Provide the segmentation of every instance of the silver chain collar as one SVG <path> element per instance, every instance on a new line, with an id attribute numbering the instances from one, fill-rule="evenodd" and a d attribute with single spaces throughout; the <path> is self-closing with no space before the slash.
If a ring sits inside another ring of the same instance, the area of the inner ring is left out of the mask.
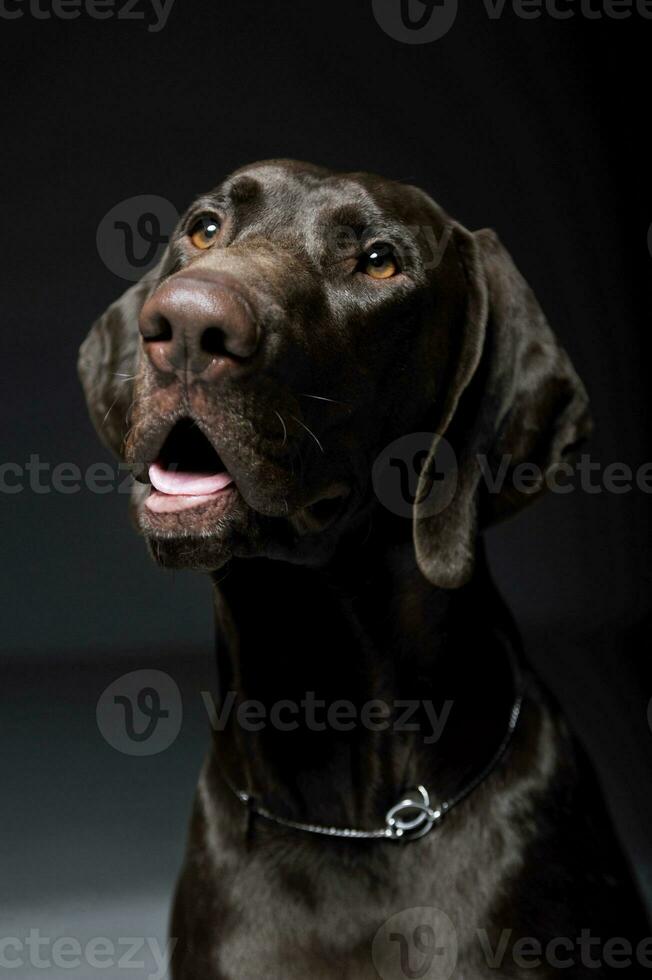
<path id="1" fill-rule="evenodd" d="M 519 693 L 512 707 L 506 733 L 499 747 L 485 767 L 458 793 L 434 809 L 431 805 L 429 793 L 423 785 L 407 792 L 402 799 L 389 809 L 385 816 L 385 826 L 371 830 L 363 830 L 305 823 L 280 817 L 256 803 L 253 795 L 239 790 L 227 783 L 240 801 L 253 813 L 266 820 L 291 829 L 313 834 L 337 838 L 403 841 L 412 841 L 425 836 L 435 825 L 439 824 L 446 814 L 470 795 L 495 769 L 503 757 L 510 743 L 519 719 L 523 702 L 523 694 Z"/>

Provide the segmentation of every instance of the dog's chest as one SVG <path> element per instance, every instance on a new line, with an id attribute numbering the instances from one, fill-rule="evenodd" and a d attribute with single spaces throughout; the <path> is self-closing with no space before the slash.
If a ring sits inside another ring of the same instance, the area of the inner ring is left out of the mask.
<path id="1" fill-rule="evenodd" d="M 186 866 L 178 903 L 183 909 L 184 934 L 177 938 L 190 952 L 174 980 L 188 980 L 199 975 L 218 980 L 366 980 L 402 980 L 406 977 L 466 980 L 520 975 L 502 970 L 491 958 L 500 942 L 496 911 L 523 871 L 527 850 L 538 832 L 535 800 L 554 774 L 556 754 L 549 720 L 545 719 L 526 771 L 492 774 L 474 794 L 423 839 L 407 843 L 380 841 L 364 844 L 256 828 L 253 844 L 233 843 L 233 813 L 218 806 L 202 780 L 198 795 L 192 860 Z"/>
<path id="2" fill-rule="evenodd" d="M 215 883 L 215 940 L 210 953 L 220 980 L 253 980 L 263 975 L 269 980 L 360 980 L 414 976 L 477 980 L 486 974 L 478 960 L 477 930 L 489 927 L 491 933 L 492 912 L 506 883 L 520 870 L 525 842 L 522 835 L 481 806 L 434 832 L 424 840 L 407 844 L 381 843 L 354 861 L 344 850 L 351 842 L 327 842 L 320 853 L 321 841 L 306 848 L 291 837 L 273 849 L 251 854 L 233 866 L 227 851 L 211 848 Z M 501 974 L 494 969 L 485 975 L 495 978 Z"/>

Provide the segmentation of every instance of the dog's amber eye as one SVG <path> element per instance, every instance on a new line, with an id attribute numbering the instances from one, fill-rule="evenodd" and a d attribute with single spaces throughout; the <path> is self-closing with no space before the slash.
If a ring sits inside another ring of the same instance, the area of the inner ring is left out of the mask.
<path id="1" fill-rule="evenodd" d="M 209 216 L 201 216 L 194 224 L 190 230 L 189 235 L 193 245 L 199 249 L 208 249 L 213 245 L 217 237 L 220 226 L 216 218 Z"/>
<path id="2" fill-rule="evenodd" d="M 399 271 L 398 261 L 391 247 L 386 244 L 377 244 L 372 247 L 363 257 L 361 264 L 361 270 L 367 275 L 375 279 L 386 279 L 396 275 Z"/>

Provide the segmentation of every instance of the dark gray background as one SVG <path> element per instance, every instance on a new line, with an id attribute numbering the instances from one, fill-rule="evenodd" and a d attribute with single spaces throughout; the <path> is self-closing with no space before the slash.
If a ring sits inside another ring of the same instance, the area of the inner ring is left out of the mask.
<path id="1" fill-rule="evenodd" d="M 400 44 L 381 30 L 368 2 L 240 3 L 222 0 L 201 7 L 177 0 L 165 29 L 154 34 L 140 21 L 24 18 L 0 23 L 4 87 L 3 324 L 3 461 L 89 464 L 106 458 L 88 423 L 75 372 L 76 350 L 92 319 L 127 286 L 102 263 L 95 242 L 99 222 L 116 203 L 138 194 L 159 194 L 180 209 L 237 165 L 270 156 L 292 156 L 347 169 L 369 169 L 421 184 L 465 225 L 496 228 L 536 292 L 591 393 L 597 430 L 590 448 L 594 460 L 639 466 L 649 458 L 648 363 L 651 198 L 649 184 L 648 120 L 650 20 L 519 20 L 508 7 L 500 20 L 489 20 L 482 3 L 465 3 L 448 35 L 425 46 Z M 159 928 L 181 852 L 186 814 L 208 730 L 198 691 L 212 680 L 209 585 L 199 576 L 165 574 L 154 567 L 129 527 L 124 495 L 38 493 L 2 494 L 3 536 L 2 632 L 7 761 L 4 768 L 11 804 L 2 806 L 4 869 L 0 886 L 25 929 L 62 914 L 59 932 L 81 935 L 89 911 L 118 930 L 114 908 L 130 909 L 133 931 Z M 652 892 L 650 729 L 645 715 L 650 694 L 650 497 L 640 492 L 589 495 L 579 492 L 546 500 L 489 536 L 491 563 L 528 640 L 530 653 L 564 705 L 595 759 L 643 884 Z M 184 725 L 175 745 L 159 756 L 134 760 L 103 743 L 95 723 L 95 704 L 105 685 L 127 670 L 149 666 L 171 672 L 184 693 Z"/>

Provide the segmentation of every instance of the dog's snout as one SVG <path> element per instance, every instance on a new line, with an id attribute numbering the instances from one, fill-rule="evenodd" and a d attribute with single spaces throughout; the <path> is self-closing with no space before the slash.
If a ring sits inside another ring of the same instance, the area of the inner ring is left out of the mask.
<path id="1" fill-rule="evenodd" d="M 259 327 L 250 302 L 240 286 L 223 276 L 201 276 L 186 273 L 173 276 L 160 286 L 145 303 L 140 314 L 139 325 L 147 355 L 156 369 L 164 374 L 182 371 L 210 380 L 227 372 L 234 373 L 242 370 L 251 363 L 259 345 Z"/>

